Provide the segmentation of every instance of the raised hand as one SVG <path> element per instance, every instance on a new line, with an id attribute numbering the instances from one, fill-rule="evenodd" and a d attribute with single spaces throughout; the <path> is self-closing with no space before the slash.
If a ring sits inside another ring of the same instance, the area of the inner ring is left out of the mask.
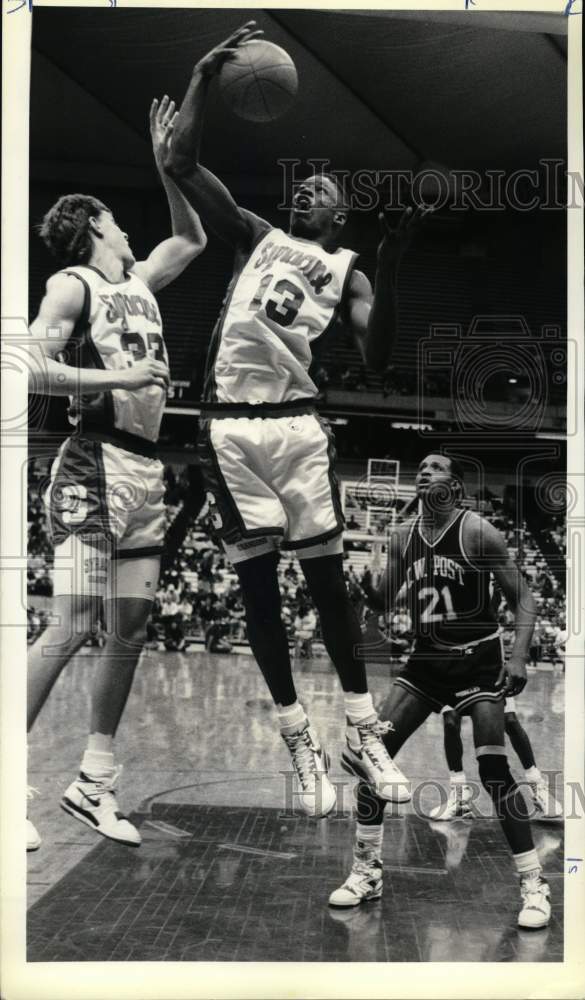
<path id="1" fill-rule="evenodd" d="M 224 41 L 215 47 L 197 62 L 195 69 L 203 76 L 210 77 L 219 71 L 225 60 L 235 53 L 239 47 L 264 34 L 261 29 L 256 29 L 256 23 L 253 19 L 235 31 Z"/>
<path id="2" fill-rule="evenodd" d="M 154 156 L 158 168 L 162 171 L 165 156 L 170 144 L 173 128 L 178 115 L 175 102 L 169 99 L 168 95 L 165 95 L 160 102 L 155 98 L 151 105 L 149 117 L 150 131 Z"/>
<path id="3" fill-rule="evenodd" d="M 419 206 L 415 211 L 410 207 L 406 208 L 402 214 L 397 225 L 393 227 L 383 211 L 378 216 L 383 236 L 378 248 L 378 259 L 380 263 L 390 266 L 397 266 L 405 252 L 412 242 L 416 234 L 420 229 L 426 217 L 434 211 L 433 207 L 427 207 Z"/>

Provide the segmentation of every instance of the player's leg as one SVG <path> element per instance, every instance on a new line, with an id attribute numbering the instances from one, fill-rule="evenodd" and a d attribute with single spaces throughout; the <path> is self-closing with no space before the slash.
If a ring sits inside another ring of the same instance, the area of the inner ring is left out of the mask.
<path id="1" fill-rule="evenodd" d="M 437 821 L 446 821 L 471 815 L 469 804 L 472 798 L 472 790 L 467 783 L 466 775 L 463 769 L 463 744 L 461 736 L 461 716 L 450 706 L 445 706 L 442 713 L 444 732 L 444 750 L 450 774 L 450 788 L 447 803 L 442 803 L 430 811 L 430 818 Z"/>
<path id="2" fill-rule="evenodd" d="M 36 641 L 29 647 L 28 654 L 27 683 L 27 731 L 30 731 L 40 711 L 62 671 L 72 657 L 88 639 L 98 618 L 101 606 L 101 597 L 79 594 L 58 594 L 53 597 L 50 623 Z"/>
<path id="3" fill-rule="evenodd" d="M 351 907 L 381 896 L 383 885 L 383 871 L 382 854 L 384 813 L 386 801 L 378 796 L 372 787 L 362 780 L 358 784 L 356 792 L 356 823 L 352 869 L 346 881 L 329 896 L 329 906 Z M 432 704 L 418 693 L 395 682 L 380 712 L 380 717 L 387 722 L 387 731 L 383 737 L 385 747 L 393 759 L 405 742 L 422 724 L 433 709 Z"/>
<path id="4" fill-rule="evenodd" d="M 546 779 L 537 766 L 531 742 L 527 733 L 516 715 L 514 699 L 508 698 L 505 703 L 505 731 L 524 769 L 526 780 L 529 785 L 536 811 L 543 818 L 560 818 L 562 814 L 562 806 L 555 798 L 550 791 Z"/>
<path id="5" fill-rule="evenodd" d="M 106 642 L 101 651 L 92 687 L 90 725 L 88 742 L 81 761 L 79 774 L 65 792 L 61 804 L 64 810 L 104 836 L 131 846 L 138 846 L 141 841 L 140 834 L 121 812 L 116 799 L 115 787 L 122 768 L 116 765 L 114 753 L 114 738 L 130 691 L 136 668 L 146 637 L 146 625 L 152 606 L 159 574 L 160 556 L 156 555 L 112 560 L 108 596 L 104 603 Z"/>
<path id="6" fill-rule="evenodd" d="M 322 816 L 335 807 L 335 791 L 327 777 L 328 760 L 297 696 L 293 680 L 288 638 L 281 613 L 281 597 L 277 571 L 278 559 L 275 536 L 284 534 L 288 520 L 279 493 L 273 482 L 275 465 L 287 465 L 290 456 L 283 439 L 290 424 L 290 419 L 255 419 L 226 417 L 200 420 L 199 456 L 210 503 L 211 521 L 238 576 L 244 605 L 248 640 L 277 709 L 281 733 L 291 755 L 294 770 L 301 789 L 298 802 L 301 809 L 311 816 Z"/>
<path id="7" fill-rule="evenodd" d="M 491 797 L 505 837 L 510 847 L 521 883 L 522 906 L 518 921 L 521 927 L 538 928 L 546 926 L 550 919 L 549 887 L 542 877 L 542 871 L 531 833 L 528 808 L 521 792 L 510 771 L 505 748 L 504 701 L 491 699 L 475 701 L 469 709 L 472 720 L 475 746 L 481 782 Z"/>
<path id="8" fill-rule="evenodd" d="M 31 730 L 38 715 L 62 671 L 73 656 L 88 639 L 99 617 L 106 562 L 101 539 L 97 545 L 90 545 L 71 535 L 64 537 L 65 532 L 53 523 L 53 532 L 58 535 L 54 555 L 53 594 L 51 622 L 28 651 L 27 688 L 27 731 Z M 27 850 L 37 850 L 42 840 L 32 823 L 27 817 Z M 54 514 L 49 497 L 49 513 Z M 33 796 L 29 785 L 29 798 Z"/>
<path id="9" fill-rule="evenodd" d="M 367 684 L 361 628 L 346 586 L 343 568 L 342 541 L 340 536 L 327 542 L 300 549 L 298 553 L 301 566 L 313 600 L 319 613 L 324 644 L 339 676 L 343 690 L 347 723 L 346 740 L 341 766 L 372 784 L 378 794 L 390 801 L 406 801 L 410 797 L 407 780 L 392 760 L 383 741 L 384 728 L 380 724 Z"/>
<path id="10" fill-rule="evenodd" d="M 335 791 L 328 778 L 328 757 L 322 748 L 303 707 L 298 700 L 293 678 L 288 638 L 281 613 L 281 597 L 277 571 L 278 553 L 274 550 L 246 559 L 246 548 L 238 553 L 238 545 L 224 545 L 233 564 L 239 580 L 245 610 L 248 640 L 276 707 L 282 737 L 289 751 L 300 789 L 298 803 L 301 809 L 310 816 L 324 816 L 335 807 Z M 271 548 L 270 540 L 266 540 L 264 548 Z"/>

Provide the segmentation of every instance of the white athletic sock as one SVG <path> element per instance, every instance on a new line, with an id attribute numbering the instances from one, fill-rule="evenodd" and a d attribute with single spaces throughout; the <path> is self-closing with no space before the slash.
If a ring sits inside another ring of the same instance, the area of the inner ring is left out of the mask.
<path id="1" fill-rule="evenodd" d="M 466 776 L 464 770 L 459 772 L 450 772 L 450 783 L 454 785 L 462 785 L 467 783 Z"/>
<path id="2" fill-rule="evenodd" d="M 536 849 L 533 849 L 528 851 L 513 855 L 514 860 L 518 874 L 522 877 L 532 874 L 540 874 L 542 869 Z"/>
<path id="3" fill-rule="evenodd" d="M 358 857 L 362 854 L 374 851 L 377 858 L 381 856 L 383 837 L 383 823 L 378 825 L 366 825 L 356 822 L 355 848 L 355 852 Z"/>
<path id="4" fill-rule="evenodd" d="M 90 751 L 94 751 L 100 753 L 113 753 L 113 736 L 111 735 L 99 733 L 89 733 L 87 748 Z"/>
<path id="5" fill-rule="evenodd" d="M 537 766 L 532 766 L 525 771 L 526 780 L 532 783 L 536 783 L 543 780 L 543 776 Z"/>
<path id="6" fill-rule="evenodd" d="M 112 775 L 115 769 L 113 752 L 99 752 L 88 748 L 84 753 L 81 764 L 80 769 L 88 778 L 95 780 L 108 777 Z"/>
<path id="7" fill-rule="evenodd" d="M 360 722 L 375 720 L 376 714 L 371 694 L 367 692 L 364 694 L 344 693 L 345 711 L 350 724 L 354 725 Z"/>
<path id="8" fill-rule="evenodd" d="M 281 732 L 285 734 L 289 735 L 302 729 L 308 720 L 303 707 L 297 700 L 293 705 L 284 707 L 277 705 L 277 710 Z"/>

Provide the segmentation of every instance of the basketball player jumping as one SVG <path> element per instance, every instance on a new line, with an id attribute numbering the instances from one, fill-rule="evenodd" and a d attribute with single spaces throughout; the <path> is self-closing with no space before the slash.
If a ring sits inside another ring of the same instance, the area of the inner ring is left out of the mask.
<path id="1" fill-rule="evenodd" d="M 355 253 L 335 248 L 347 217 L 347 207 L 334 178 L 324 175 L 309 177 L 295 192 L 288 233 L 238 206 L 224 185 L 198 161 L 205 105 L 212 78 L 235 49 L 259 34 L 251 21 L 197 62 L 179 114 L 167 160 L 167 169 L 209 227 L 236 249 L 235 270 L 209 350 L 199 448 L 208 490 L 213 498 L 217 531 L 239 577 L 245 606 L 249 641 L 276 706 L 283 739 L 289 749 L 300 786 L 299 805 L 308 815 L 322 816 L 334 809 L 335 791 L 327 776 L 327 758 L 296 694 L 283 621 L 277 572 L 278 548 L 296 550 L 320 619 L 324 642 L 343 685 L 350 751 L 382 798 L 401 801 L 409 796 L 404 777 L 389 758 L 381 738 L 382 730 L 367 685 L 364 662 L 355 652 L 362 639 L 359 624 L 347 593 L 343 571 L 342 512 L 333 468 L 334 442 L 328 426 L 316 413 L 317 389 L 308 374 L 312 345 L 340 315 L 351 329 L 365 361 L 377 371 L 387 366 L 396 332 L 395 286 L 398 261 L 423 213 L 405 214 L 397 231 L 387 229 L 379 249 L 374 295 L 367 277 L 354 269 Z"/>
<path id="2" fill-rule="evenodd" d="M 393 757 L 433 711 L 440 712 L 445 704 L 471 717 L 480 779 L 492 799 L 521 881 L 522 907 L 517 921 L 522 928 L 542 928 L 550 921 L 549 891 L 532 838 L 526 803 L 511 774 L 505 750 L 504 697 L 517 695 L 526 684 L 526 665 L 536 612 L 534 601 L 499 532 L 483 517 L 456 506 L 463 489 L 463 475 L 458 463 L 441 454 L 430 454 L 421 462 L 415 483 L 421 511 L 411 524 L 394 531 L 389 543 L 388 574 L 383 588 L 369 594 L 371 604 L 387 611 L 403 587 L 415 637 L 414 649 L 403 671 L 396 678 L 380 715 L 390 723 L 390 731 L 383 737 L 388 751 Z M 360 782 L 357 795 L 357 824 L 353 868 L 346 882 L 330 895 L 331 906 L 354 906 L 382 895 L 382 867 L 381 854 L 385 803 L 368 783 Z M 499 633 L 490 593 L 492 575 L 515 615 L 515 639 L 509 660 L 504 665 Z M 342 764 L 347 771 L 363 777 L 349 753 L 343 753 Z"/>
<path id="3" fill-rule="evenodd" d="M 165 527 L 163 467 L 156 457 L 156 445 L 169 383 L 169 368 L 155 292 L 172 282 L 206 246 L 206 237 L 196 213 L 164 170 L 163 157 L 174 124 L 174 104 L 166 97 L 151 104 L 150 125 L 155 161 L 168 198 L 173 235 L 155 247 L 147 259 L 137 263 L 127 240 L 107 206 L 93 197 L 77 194 L 64 196 L 46 213 L 40 235 L 64 268 L 52 276 L 31 331 L 35 339 L 31 384 L 35 392 L 71 397 L 70 418 L 77 430 L 62 446 L 53 467 L 47 501 L 49 521 L 55 547 L 53 622 L 30 649 L 28 676 L 28 727 L 29 731 L 61 671 L 86 640 L 103 614 L 108 639 L 100 654 L 92 692 L 90 733 L 79 776 L 66 790 L 61 807 L 99 833 L 123 843 L 139 845 L 140 834 L 119 811 L 114 789 L 120 769 L 114 766 L 113 740 L 126 702 L 145 637 L 145 627 L 156 592 Z M 41 840 L 28 820 L 27 847 L 36 850 Z"/>

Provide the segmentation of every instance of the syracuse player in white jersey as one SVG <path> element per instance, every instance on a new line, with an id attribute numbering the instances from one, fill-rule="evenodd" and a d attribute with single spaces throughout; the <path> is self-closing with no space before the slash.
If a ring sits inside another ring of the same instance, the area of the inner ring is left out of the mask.
<path id="1" fill-rule="evenodd" d="M 258 34 L 251 21 L 198 62 L 179 113 L 166 162 L 168 170 L 209 227 L 236 249 L 235 270 L 210 346 L 200 429 L 200 459 L 213 506 L 216 530 L 239 577 L 245 606 L 249 641 L 276 706 L 282 735 L 290 751 L 300 788 L 298 804 L 310 816 L 326 815 L 335 806 L 335 792 L 327 776 L 327 759 L 299 701 L 293 681 L 287 636 L 282 620 L 277 568 L 279 547 L 296 551 L 319 615 L 324 642 L 343 686 L 350 749 L 381 796 L 390 800 L 408 797 L 404 775 L 395 767 L 380 738 L 383 731 L 368 691 L 364 662 L 357 651 L 362 639 L 359 623 L 348 596 L 343 573 L 342 512 L 333 468 L 334 442 L 328 426 L 315 411 L 316 387 L 308 375 L 312 345 L 342 313 L 369 366 L 381 371 L 388 363 L 395 333 L 395 282 L 398 260 L 423 212 L 405 214 L 397 231 L 387 229 L 379 249 L 375 295 L 366 277 L 354 269 L 355 253 L 336 246 L 348 213 L 345 200 L 334 179 L 325 175 L 310 177 L 296 191 L 287 233 L 238 206 L 222 183 L 198 161 L 204 109 L 210 81 L 230 54 Z"/>
<path id="2" fill-rule="evenodd" d="M 101 616 L 105 619 L 107 635 L 93 685 L 89 739 L 78 778 L 68 788 L 60 804 L 66 811 L 105 836 L 130 845 L 140 845 L 140 834 L 118 809 L 114 789 L 119 770 L 114 764 L 113 739 L 123 711 L 145 636 L 145 626 L 156 591 L 165 529 L 163 467 L 155 453 L 170 378 L 160 314 L 154 293 L 176 278 L 206 246 L 206 237 L 196 213 L 163 169 L 163 154 L 175 121 L 174 104 L 167 97 L 151 106 L 150 123 L 154 156 L 169 202 L 173 235 L 155 247 L 146 260 L 138 262 L 109 208 L 93 197 L 78 194 L 63 196 L 45 215 L 40 235 L 64 267 L 49 279 L 39 313 L 30 329 L 36 341 L 31 360 L 32 388 L 47 394 L 70 396 L 69 416 L 76 429 L 62 446 L 54 463 L 46 501 L 55 550 L 54 599 L 55 624 L 50 625 L 30 650 L 28 678 L 28 727 L 29 731 L 64 666 L 85 642 Z M 30 820 L 27 829 L 27 849 L 36 849 L 41 841 Z"/>

